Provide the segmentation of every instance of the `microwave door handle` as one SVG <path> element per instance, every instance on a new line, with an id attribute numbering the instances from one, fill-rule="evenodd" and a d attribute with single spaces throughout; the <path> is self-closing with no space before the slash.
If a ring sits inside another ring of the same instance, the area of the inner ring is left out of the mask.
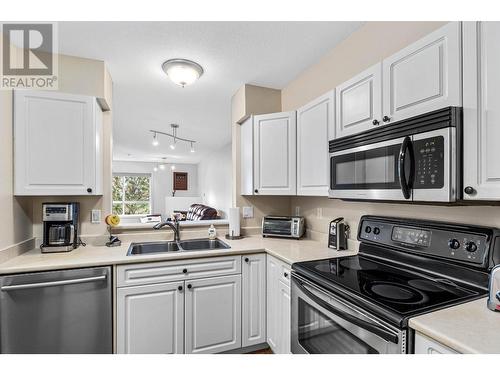
<path id="1" fill-rule="evenodd" d="M 375 325 L 375 322 L 371 323 L 363 320 L 347 313 L 329 304 L 318 297 L 305 288 L 305 286 L 300 283 L 298 283 L 301 290 L 307 297 L 326 310 L 348 322 L 360 327 L 381 337 L 386 340 L 396 344 L 398 343 L 398 335 L 390 332 Z"/>
<path id="2" fill-rule="evenodd" d="M 407 135 L 404 139 L 400 149 L 398 160 L 398 170 L 401 190 L 405 199 L 410 199 L 411 195 L 411 191 L 413 184 L 415 172 L 415 160 L 411 138 Z M 405 165 L 407 154 L 410 159 L 410 171 L 408 181 L 406 179 L 406 170 Z"/>

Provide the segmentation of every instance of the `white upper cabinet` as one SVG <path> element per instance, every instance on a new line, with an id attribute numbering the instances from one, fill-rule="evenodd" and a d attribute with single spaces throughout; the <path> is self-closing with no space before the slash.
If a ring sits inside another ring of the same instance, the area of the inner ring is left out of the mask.
<path id="1" fill-rule="evenodd" d="M 253 166 L 254 160 L 254 143 L 253 116 L 249 116 L 240 126 L 240 166 L 241 176 L 240 183 L 241 195 L 254 195 L 254 180 L 253 176 L 254 170 Z"/>
<path id="2" fill-rule="evenodd" d="M 296 195 L 296 111 L 290 112 L 274 113 L 254 116 L 254 170 L 253 174 L 254 180 L 254 193 L 258 195 Z"/>
<path id="3" fill-rule="evenodd" d="M 378 63 L 347 81 L 336 87 L 336 138 L 340 138 L 346 136 L 358 133 L 372 128 L 382 123 L 381 115 L 382 107 L 382 64 Z"/>
<path id="4" fill-rule="evenodd" d="M 102 195 L 102 113 L 94 97 L 44 91 L 14 91 L 14 168 L 15 176 L 14 191 L 15 195 Z"/>
<path id="5" fill-rule="evenodd" d="M 384 123 L 393 122 L 449 106 L 461 106 L 461 22 L 451 22 L 396 53 L 383 61 L 383 117 Z"/>
<path id="6" fill-rule="evenodd" d="M 500 136 L 500 22 L 463 22 L 463 88 L 464 144 L 463 173 L 464 183 L 464 199 L 473 200 L 500 200 L 500 149 L 497 144 Z"/>
<path id="7" fill-rule="evenodd" d="M 328 141 L 335 138 L 335 113 L 334 109 L 335 101 L 335 90 L 332 90 L 297 110 L 297 195 L 328 196 L 328 190 L 329 186 L 328 177 L 329 174 Z"/>

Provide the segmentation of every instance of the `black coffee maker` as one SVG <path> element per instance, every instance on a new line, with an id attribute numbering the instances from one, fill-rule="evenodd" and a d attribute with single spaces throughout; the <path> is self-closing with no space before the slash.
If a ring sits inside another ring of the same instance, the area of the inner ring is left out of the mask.
<path id="1" fill-rule="evenodd" d="M 69 252 L 78 247 L 80 242 L 78 237 L 79 229 L 79 203 L 74 202 L 70 203 L 43 203 L 42 207 L 43 215 L 43 244 L 40 246 L 42 253 L 65 252 Z"/>

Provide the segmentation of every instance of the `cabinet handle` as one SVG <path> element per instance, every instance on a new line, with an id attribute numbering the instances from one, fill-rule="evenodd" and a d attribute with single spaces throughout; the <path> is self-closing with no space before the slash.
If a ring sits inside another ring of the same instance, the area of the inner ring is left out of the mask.
<path id="1" fill-rule="evenodd" d="M 380 124 L 379 120 L 375 119 L 372 121 L 373 126 L 374 125 L 379 125 Z"/>
<path id="2" fill-rule="evenodd" d="M 247 257 L 243 260 L 247 263 L 249 262 L 249 258 Z"/>
<path id="3" fill-rule="evenodd" d="M 287 278 L 288 277 L 288 273 L 286 272 L 284 272 L 284 277 Z"/>
<path id="4" fill-rule="evenodd" d="M 191 289 L 192 287 L 191 283 L 190 285 L 189 283 L 187 286 L 188 289 Z"/>
<path id="5" fill-rule="evenodd" d="M 464 188 L 464 192 L 469 195 L 471 195 L 475 193 L 475 189 L 473 187 L 469 186 L 468 186 Z"/>
<path id="6" fill-rule="evenodd" d="M 178 286 L 178 290 L 181 291 L 183 290 L 183 287 L 182 286 Z"/>
<path id="7" fill-rule="evenodd" d="M 383 122 L 390 122 L 391 118 L 388 116 L 383 116 Z"/>
<path id="8" fill-rule="evenodd" d="M 254 192 L 257 193 L 258 193 L 258 189 L 255 189 Z"/>
<path id="9" fill-rule="evenodd" d="M 188 270 L 184 268 L 182 271 L 185 275 L 188 271 Z"/>
<path id="10" fill-rule="evenodd" d="M 89 193 L 92 193 L 92 188 L 87 188 L 87 190 L 85 190 Z"/>

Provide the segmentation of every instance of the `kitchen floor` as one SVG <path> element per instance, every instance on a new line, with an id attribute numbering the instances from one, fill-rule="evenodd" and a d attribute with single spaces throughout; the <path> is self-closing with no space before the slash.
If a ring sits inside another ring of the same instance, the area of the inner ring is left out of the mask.
<path id="1" fill-rule="evenodd" d="M 258 350 L 247 354 L 274 354 L 270 348 L 265 348 L 267 349 L 264 349 Z"/>

